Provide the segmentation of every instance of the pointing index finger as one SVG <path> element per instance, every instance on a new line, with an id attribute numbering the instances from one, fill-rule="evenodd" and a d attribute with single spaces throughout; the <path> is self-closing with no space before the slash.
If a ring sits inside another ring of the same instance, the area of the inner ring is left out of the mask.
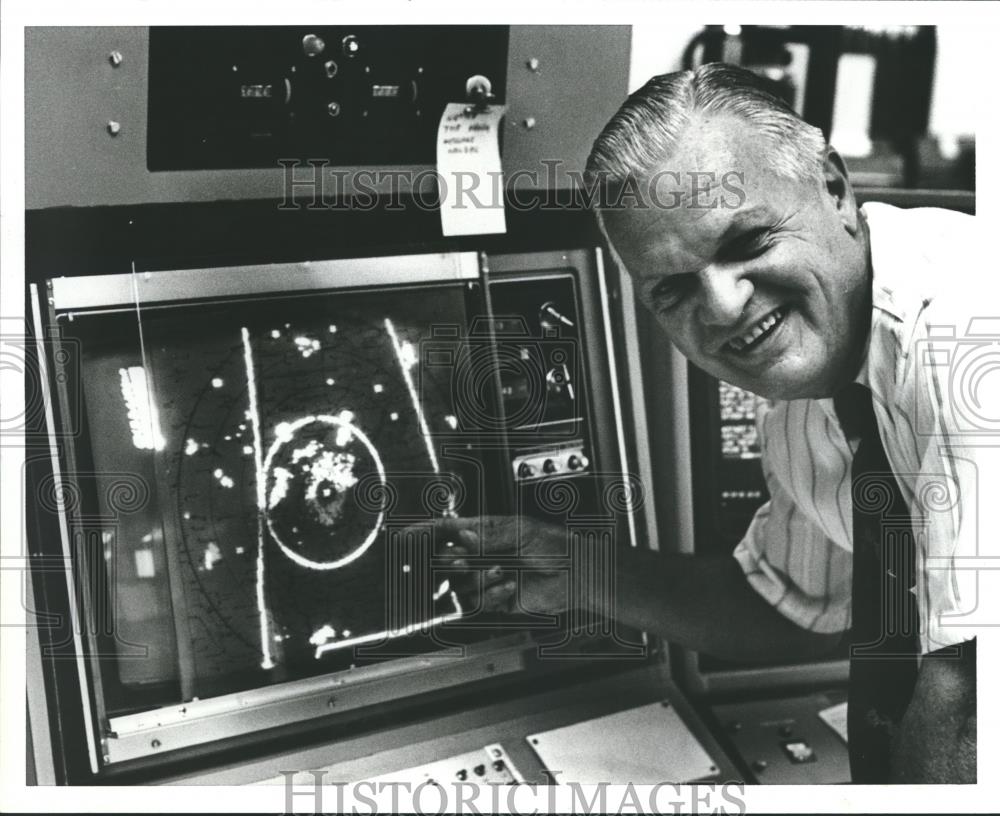
<path id="1" fill-rule="evenodd" d="M 465 548 L 474 554 L 478 548 L 482 554 L 515 550 L 518 518 L 501 516 L 479 516 L 462 518 L 446 518 L 435 521 L 435 536 L 438 541 L 448 540 Z"/>

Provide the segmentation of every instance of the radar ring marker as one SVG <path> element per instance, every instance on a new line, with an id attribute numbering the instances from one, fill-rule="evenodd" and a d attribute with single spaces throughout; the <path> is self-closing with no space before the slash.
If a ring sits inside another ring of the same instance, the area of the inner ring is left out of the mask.
<path id="1" fill-rule="evenodd" d="M 263 462 L 262 473 L 266 479 L 270 477 L 275 457 L 284 446 L 292 441 L 295 433 L 305 426 L 315 423 L 319 423 L 331 426 L 356 438 L 363 444 L 375 465 L 381 485 L 386 486 L 386 476 L 383 464 L 376 448 L 367 435 L 345 417 L 325 415 L 306 416 L 289 423 L 283 423 Z M 368 550 L 380 532 L 384 522 L 385 513 L 384 508 L 380 510 L 374 525 L 361 544 L 343 557 L 329 561 L 319 561 L 308 558 L 297 552 L 286 544 L 274 526 L 268 508 L 264 507 L 262 511 L 265 515 L 266 524 L 273 539 L 289 559 L 303 567 L 316 570 L 333 570 L 355 561 Z"/>

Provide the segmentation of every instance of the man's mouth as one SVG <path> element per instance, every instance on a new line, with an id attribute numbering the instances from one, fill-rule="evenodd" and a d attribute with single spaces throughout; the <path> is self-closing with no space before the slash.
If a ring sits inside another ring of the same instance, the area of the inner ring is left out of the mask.
<path id="1" fill-rule="evenodd" d="M 762 344 L 783 323 L 788 311 L 787 307 L 780 307 L 770 312 L 739 337 L 730 339 L 725 345 L 726 350 L 740 354 L 747 354 Z"/>

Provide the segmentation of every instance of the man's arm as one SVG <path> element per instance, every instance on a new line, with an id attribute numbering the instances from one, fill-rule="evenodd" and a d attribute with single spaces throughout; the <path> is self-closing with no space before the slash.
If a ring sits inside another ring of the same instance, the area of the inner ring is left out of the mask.
<path id="1" fill-rule="evenodd" d="M 818 656 L 832 651 L 841 639 L 843 633 L 825 634 L 810 632 L 800 627 L 781 614 L 751 587 L 736 559 L 725 556 L 712 557 L 679 555 L 630 550 L 621 553 L 618 562 L 617 596 L 615 600 L 615 617 L 624 623 L 656 634 L 673 643 L 730 660 L 751 661 L 793 660 Z"/>
<path id="2" fill-rule="evenodd" d="M 585 587 L 590 570 L 582 570 L 580 575 L 569 574 L 566 559 L 566 530 L 561 527 L 525 517 L 482 517 L 437 521 L 437 541 L 453 540 L 446 552 L 458 557 L 458 568 L 475 567 L 464 581 L 456 582 L 456 588 L 473 607 L 478 603 L 479 582 L 476 576 L 482 576 L 486 586 L 483 601 L 487 609 L 511 611 L 517 608 L 532 612 L 555 614 L 568 608 L 567 581 L 583 581 L 572 597 L 599 614 L 614 617 L 625 624 L 657 634 L 668 641 L 722 658 L 743 661 L 793 660 L 829 653 L 838 643 L 842 634 L 816 634 L 803 629 L 783 616 L 751 588 L 736 558 L 667 554 L 626 548 L 616 551 L 613 598 L 604 598 Z"/>
<path id="3" fill-rule="evenodd" d="M 954 658 L 938 655 L 923 658 L 913 696 L 894 740 L 891 759 L 891 781 L 905 783 L 975 783 L 977 778 L 976 757 L 976 666 L 974 641 L 963 644 L 961 656 Z"/>

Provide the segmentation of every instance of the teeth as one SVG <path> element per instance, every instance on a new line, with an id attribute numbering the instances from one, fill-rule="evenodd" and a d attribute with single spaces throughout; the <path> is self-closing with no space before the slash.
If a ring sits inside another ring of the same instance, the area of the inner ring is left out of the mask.
<path id="1" fill-rule="evenodd" d="M 745 334 L 741 337 L 729 341 L 729 346 L 738 351 L 743 350 L 747 345 L 751 344 L 776 324 L 783 314 L 780 310 L 776 310 L 764 318 Z"/>

